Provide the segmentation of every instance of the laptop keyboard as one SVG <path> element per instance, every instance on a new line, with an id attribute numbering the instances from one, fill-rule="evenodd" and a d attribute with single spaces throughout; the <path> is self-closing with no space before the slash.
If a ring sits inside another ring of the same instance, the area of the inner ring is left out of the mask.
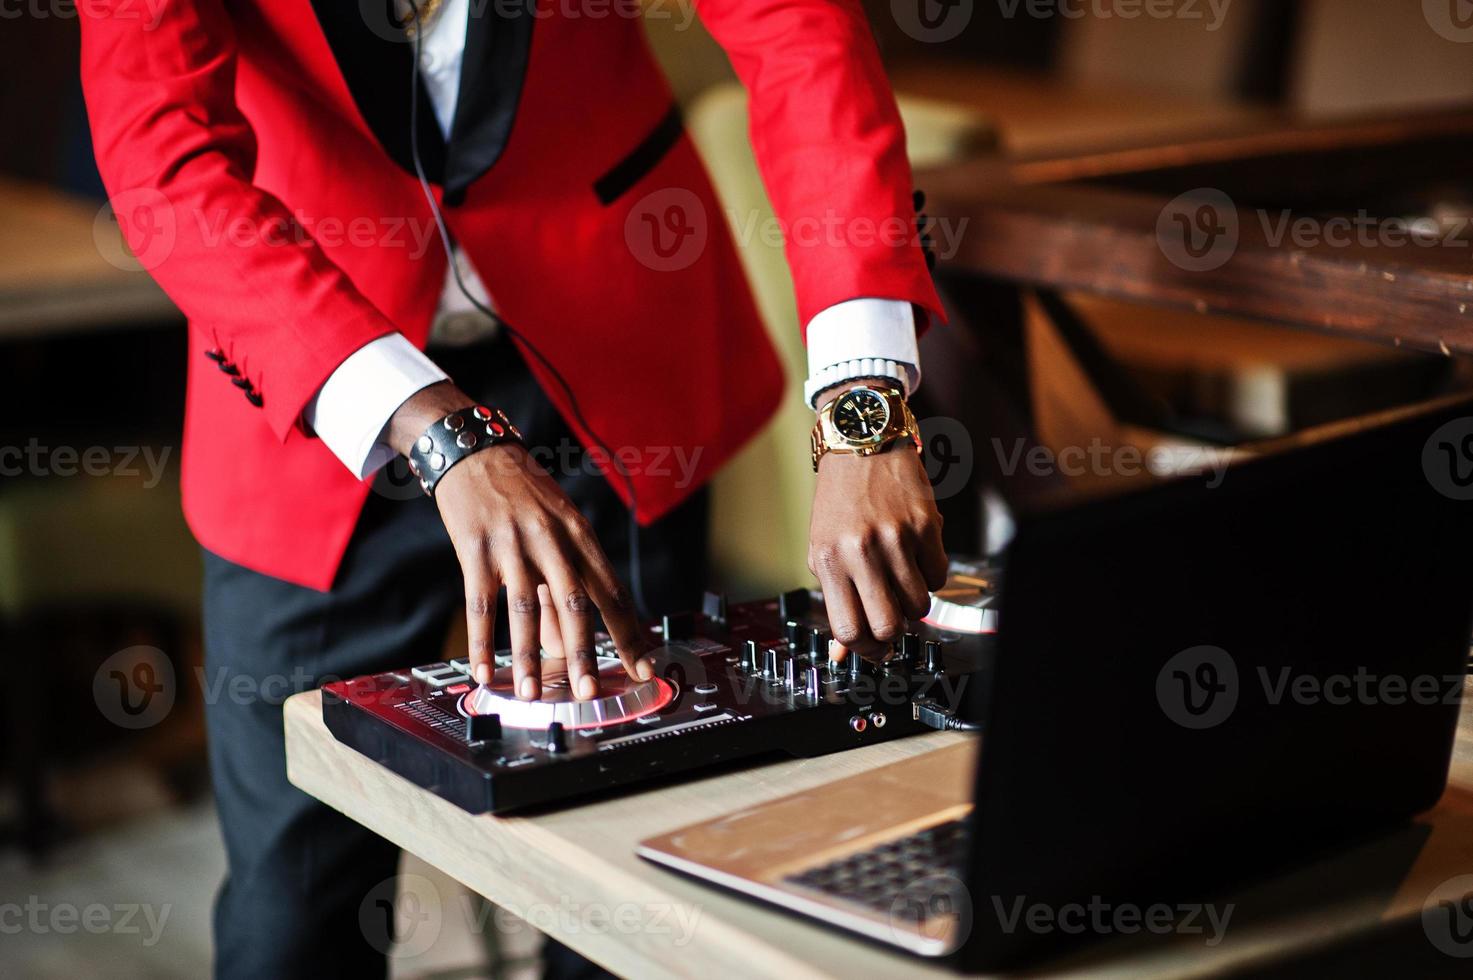
<path id="1" fill-rule="evenodd" d="M 963 820 L 952 820 L 925 829 L 913 835 L 893 840 L 787 877 L 786 882 L 818 891 L 883 912 L 889 912 L 908 887 L 930 876 L 954 871 L 960 866 L 967 838 L 966 825 Z"/>

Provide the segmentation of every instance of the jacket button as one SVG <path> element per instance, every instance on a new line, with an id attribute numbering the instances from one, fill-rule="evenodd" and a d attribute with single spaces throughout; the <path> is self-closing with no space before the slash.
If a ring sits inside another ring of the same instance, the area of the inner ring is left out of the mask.
<path id="1" fill-rule="evenodd" d="M 254 387 L 249 379 L 241 377 L 231 377 L 231 383 L 244 391 L 248 392 Z"/>
<path id="2" fill-rule="evenodd" d="M 210 349 L 203 352 L 206 357 L 218 363 L 223 363 L 227 356 L 221 351 L 217 349 Z"/>
<path id="3" fill-rule="evenodd" d="M 244 395 L 249 403 L 258 408 L 262 407 L 263 403 L 263 399 L 261 395 L 254 391 L 249 391 Z"/>
<path id="4" fill-rule="evenodd" d="M 238 376 L 239 370 L 233 363 L 222 361 L 218 363 L 219 369 L 226 374 L 232 376 Z"/>

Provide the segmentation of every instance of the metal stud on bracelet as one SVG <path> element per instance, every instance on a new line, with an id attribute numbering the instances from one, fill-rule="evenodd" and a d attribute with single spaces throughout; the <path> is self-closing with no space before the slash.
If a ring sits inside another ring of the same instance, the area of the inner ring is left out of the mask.
<path id="1" fill-rule="evenodd" d="M 432 498 L 438 481 L 457 463 L 471 454 L 504 442 L 512 441 L 522 444 L 521 434 L 501 410 L 481 405 L 474 405 L 452 412 L 435 422 L 416 441 L 410 452 L 408 461 L 411 472 L 419 479 L 422 490 Z"/>

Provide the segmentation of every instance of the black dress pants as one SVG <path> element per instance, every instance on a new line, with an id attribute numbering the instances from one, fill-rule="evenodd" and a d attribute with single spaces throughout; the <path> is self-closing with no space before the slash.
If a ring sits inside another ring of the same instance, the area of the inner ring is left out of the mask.
<path id="1" fill-rule="evenodd" d="M 228 859 L 228 875 L 215 907 L 216 975 L 223 978 L 376 977 L 386 972 L 383 897 L 392 893 L 397 847 L 288 784 L 285 771 L 282 703 L 288 695 L 329 680 L 407 667 L 439 658 L 450 620 L 464 610 L 461 572 L 433 502 L 405 486 L 380 480 L 360 519 L 332 590 L 320 592 L 283 582 L 206 553 L 204 614 L 206 653 L 205 689 L 211 770 Z M 628 513 L 602 476 L 584 464 L 573 437 L 510 343 L 500 340 L 434 356 L 463 389 L 482 402 L 504 408 L 591 522 L 621 578 L 627 573 Z M 643 589 L 653 613 L 695 607 L 705 575 L 706 504 L 702 492 L 640 534 Z M 556 944 L 549 944 L 548 976 L 600 976 L 602 971 Z"/>

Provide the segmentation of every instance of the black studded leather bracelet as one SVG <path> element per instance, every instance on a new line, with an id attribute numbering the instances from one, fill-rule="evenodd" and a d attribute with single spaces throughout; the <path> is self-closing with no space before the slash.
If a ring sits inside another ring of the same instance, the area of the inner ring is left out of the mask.
<path id="1" fill-rule="evenodd" d="M 523 443 L 521 434 L 501 410 L 477 405 L 457 410 L 436 421 L 416 441 L 409 454 L 408 463 L 411 472 L 419 479 L 421 487 L 427 496 L 433 497 L 437 483 L 454 465 L 472 454 L 504 442 Z"/>

